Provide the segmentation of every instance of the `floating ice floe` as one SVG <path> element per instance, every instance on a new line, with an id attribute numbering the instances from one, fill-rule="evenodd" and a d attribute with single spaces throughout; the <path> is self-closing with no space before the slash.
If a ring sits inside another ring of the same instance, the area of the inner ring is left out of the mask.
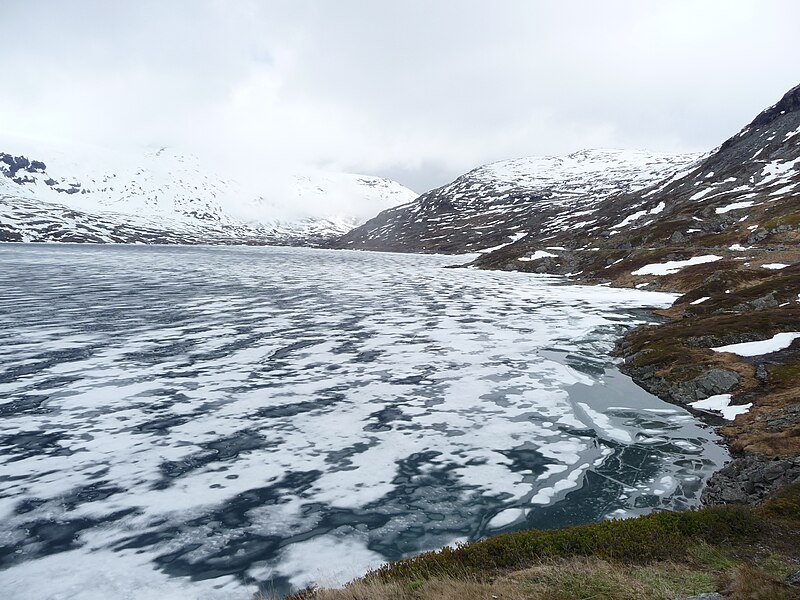
<path id="1" fill-rule="evenodd" d="M 489 521 L 488 528 L 495 529 L 504 527 L 519 520 L 525 516 L 525 512 L 524 509 L 516 508 L 511 508 L 503 510 Z"/>
<path id="2" fill-rule="evenodd" d="M 598 428 L 602 432 L 610 438 L 623 443 L 630 443 L 634 440 L 629 432 L 623 429 L 614 426 L 608 416 L 593 409 L 587 403 L 578 403 L 585 413 L 594 423 Z"/>
<path id="3" fill-rule="evenodd" d="M 800 332 L 786 332 L 779 333 L 767 340 L 734 344 L 719 347 L 711 348 L 714 352 L 726 352 L 748 357 L 757 356 L 779 351 L 789 347 L 795 339 L 800 338 Z"/>
<path id="4" fill-rule="evenodd" d="M 382 556 L 369 549 L 366 537 L 352 536 L 348 538 L 340 538 L 328 535 L 315 537 L 286 546 L 281 553 L 280 567 L 276 570 L 286 577 L 298 589 L 321 582 L 332 587 L 340 587 L 363 573 L 365 564 L 371 570 L 385 562 Z M 308 570 L 309 556 L 314 556 L 314 562 L 319 565 L 326 565 L 315 570 Z M 350 557 L 351 561 L 341 561 L 342 556 Z M 264 574 L 275 575 L 271 570 Z"/>
<path id="5" fill-rule="evenodd" d="M 685 267 L 695 265 L 713 262 L 723 259 L 722 257 L 714 255 L 706 255 L 691 258 L 686 260 L 678 261 L 670 261 L 663 263 L 655 263 L 644 266 L 632 272 L 631 275 L 662 275 L 673 274 Z"/>

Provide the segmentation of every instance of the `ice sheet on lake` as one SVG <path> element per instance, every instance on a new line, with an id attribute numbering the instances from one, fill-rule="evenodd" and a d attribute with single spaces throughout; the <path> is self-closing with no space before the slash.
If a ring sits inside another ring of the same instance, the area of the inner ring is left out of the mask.
<path id="1" fill-rule="evenodd" d="M 616 510 L 629 514 L 696 503 L 702 481 L 723 458 L 713 457 L 715 435 L 674 413 L 653 413 L 666 405 L 632 385 L 622 395 L 609 353 L 620 331 L 647 318 L 641 307 L 669 305 L 676 296 L 629 290 L 562 285 L 562 279 L 513 273 L 444 269 L 454 258 L 267 248 L 94 247 L 0 246 L 0 281 L 7 304 L 0 318 L 0 542 L 6 551 L 0 583 L 6 598 L 25 598 L 27 580 L 36 577 L 36 598 L 124 597 L 118 586 L 136 588 L 130 597 L 170 595 L 162 585 L 191 586 L 197 597 L 218 598 L 232 588 L 242 595 L 248 577 L 280 589 L 321 575 L 360 572 L 375 563 L 511 526 L 557 524 L 564 518 L 594 520 Z M 70 571 L 70 592 L 55 579 L 38 575 L 50 571 Z M 655 482 L 668 475 L 677 482 L 673 492 L 659 492 Z M 96 578 L 96 560 L 101 560 L 108 580 Z M 603 408 L 615 392 L 617 409 Z"/>

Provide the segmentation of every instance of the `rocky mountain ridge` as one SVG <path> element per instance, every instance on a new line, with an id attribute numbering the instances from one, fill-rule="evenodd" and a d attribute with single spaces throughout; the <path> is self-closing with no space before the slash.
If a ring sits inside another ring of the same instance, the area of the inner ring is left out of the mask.
<path id="1" fill-rule="evenodd" d="M 387 210 L 336 241 L 335 248 L 418 252 L 459 253 L 481 251 L 524 238 L 532 233 L 543 238 L 594 224 L 597 219 L 597 204 L 601 199 L 642 188 L 694 163 L 701 156 L 690 154 L 659 154 L 640 151 L 602 150 L 584 150 L 567 156 L 533 157 L 496 162 L 474 169 L 449 184 L 426 193 L 411 203 Z"/>
<path id="2" fill-rule="evenodd" d="M 0 152 L 0 241 L 126 243 L 240 244 L 319 245 L 346 232 L 378 210 L 400 204 L 416 196 L 414 192 L 390 180 L 369 176 L 324 172 L 282 176 L 265 175 L 263 185 L 244 185 L 234 178 L 217 175 L 197 158 L 168 148 L 145 151 L 116 152 L 70 145 L 43 145 L 12 141 L 6 145 L 16 148 L 21 146 L 25 153 Z"/>
<path id="3" fill-rule="evenodd" d="M 749 125 L 705 157 L 669 178 L 643 189 L 606 198 L 598 203 L 596 222 L 551 237 L 542 232 L 534 232 L 518 243 L 481 258 L 479 264 L 486 267 L 531 270 L 566 273 L 581 271 L 595 280 L 654 287 L 669 287 L 670 283 L 643 267 L 656 260 L 687 260 L 696 256 L 699 249 L 715 251 L 721 259 L 743 261 L 755 266 L 781 260 L 781 252 L 796 249 L 799 236 L 797 215 L 800 211 L 800 111 L 797 106 L 800 90 L 800 85 L 788 92 L 780 102 L 764 111 Z M 564 246 L 564 251 L 533 266 L 525 259 L 545 243 Z"/>

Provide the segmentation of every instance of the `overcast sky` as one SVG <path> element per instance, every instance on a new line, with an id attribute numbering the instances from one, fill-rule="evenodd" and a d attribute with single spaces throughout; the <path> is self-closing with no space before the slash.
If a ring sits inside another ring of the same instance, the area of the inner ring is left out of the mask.
<path id="1" fill-rule="evenodd" d="M 135 0 L 0 0 L 0 133 L 34 138 L 75 140 L 106 145 L 169 145 L 222 161 L 257 167 L 283 165 L 296 169 L 303 165 L 390 176 L 421 193 L 485 162 L 528 155 L 566 153 L 587 147 L 641 148 L 668 151 L 703 151 L 718 145 L 800 81 L 800 50 L 797 44 L 800 4 L 795 0 L 602 0 L 391 0 Z"/>

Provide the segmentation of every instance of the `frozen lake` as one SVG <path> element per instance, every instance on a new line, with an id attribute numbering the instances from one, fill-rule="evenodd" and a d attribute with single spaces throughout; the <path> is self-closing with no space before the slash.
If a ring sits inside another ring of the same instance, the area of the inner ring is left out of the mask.
<path id="1" fill-rule="evenodd" d="M 0 245 L 0 588 L 5 599 L 249 598 L 259 585 L 280 591 L 313 582 L 338 583 L 386 560 L 519 527 L 550 527 L 697 504 L 702 483 L 726 458 L 714 435 L 685 412 L 646 393 L 617 371 L 608 353 L 623 329 L 648 319 L 646 307 L 670 305 L 670 295 L 564 284 L 561 278 L 444 268 L 458 258 L 300 249 Z"/>

